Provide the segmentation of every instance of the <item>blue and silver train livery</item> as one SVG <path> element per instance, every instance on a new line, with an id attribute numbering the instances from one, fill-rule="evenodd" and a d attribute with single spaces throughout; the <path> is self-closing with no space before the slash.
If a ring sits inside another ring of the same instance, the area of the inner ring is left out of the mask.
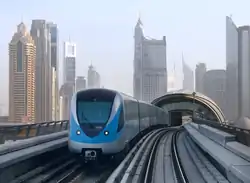
<path id="1" fill-rule="evenodd" d="M 98 156 L 107 155 L 114 155 L 130 148 L 132 140 L 138 140 L 142 133 L 149 129 L 158 125 L 167 125 L 168 117 L 164 110 L 155 106 L 135 99 L 122 93 L 113 90 L 103 89 L 90 89 L 79 91 L 74 94 L 71 102 L 70 121 L 68 147 L 71 152 L 80 154 L 84 156 L 86 160 L 95 160 Z"/>

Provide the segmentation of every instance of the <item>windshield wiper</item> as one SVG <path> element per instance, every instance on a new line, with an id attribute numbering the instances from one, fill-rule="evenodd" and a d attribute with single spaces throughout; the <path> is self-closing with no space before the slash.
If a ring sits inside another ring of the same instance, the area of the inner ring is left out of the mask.
<path id="1" fill-rule="evenodd" d="M 95 127 L 86 117 L 82 111 L 82 117 L 85 121 L 91 128 L 95 128 Z"/>

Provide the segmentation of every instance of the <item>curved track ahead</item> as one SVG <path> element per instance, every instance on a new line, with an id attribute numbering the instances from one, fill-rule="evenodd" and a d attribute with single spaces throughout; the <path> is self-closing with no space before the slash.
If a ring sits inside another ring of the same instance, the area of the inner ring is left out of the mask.
<path id="1" fill-rule="evenodd" d="M 155 130 L 145 135 L 133 148 L 122 162 L 109 161 L 108 164 L 98 165 L 83 165 L 73 156 L 67 152 L 60 154 L 53 159 L 45 162 L 41 161 L 41 165 L 25 174 L 18 177 L 10 183 L 20 183 L 24 182 L 31 183 L 35 182 L 60 183 L 96 182 L 119 183 L 186 183 L 190 182 L 209 183 L 221 182 L 225 183 L 229 182 L 225 178 L 215 167 L 209 160 L 206 153 L 202 152 L 196 144 L 191 139 L 188 134 L 184 130 L 173 128 L 165 128 Z"/>
<path id="2" fill-rule="evenodd" d="M 180 132 L 178 131 L 176 131 L 173 135 L 171 145 L 171 155 L 173 160 L 173 164 L 176 176 L 178 182 L 183 183 L 187 183 L 189 182 L 184 170 L 180 157 L 177 147 L 177 139 Z"/>

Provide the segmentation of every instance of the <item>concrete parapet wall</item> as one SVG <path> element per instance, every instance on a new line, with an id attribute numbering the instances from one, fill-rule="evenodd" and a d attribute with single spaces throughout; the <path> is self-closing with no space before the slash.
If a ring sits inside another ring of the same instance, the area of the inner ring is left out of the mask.
<path id="1" fill-rule="evenodd" d="M 232 135 L 204 125 L 196 125 L 189 123 L 184 125 L 184 127 L 188 132 L 190 136 L 198 146 L 210 155 L 217 162 L 226 170 L 226 175 L 229 181 L 236 183 L 250 182 L 250 154 L 249 152 L 250 148 L 239 143 L 235 141 L 235 137 Z"/>

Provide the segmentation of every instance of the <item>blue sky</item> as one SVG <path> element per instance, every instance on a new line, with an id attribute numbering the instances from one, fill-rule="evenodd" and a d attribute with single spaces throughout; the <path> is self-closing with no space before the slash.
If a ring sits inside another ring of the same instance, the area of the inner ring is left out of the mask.
<path id="1" fill-rule="evenodd" d="M 0 60 L 1 64 L 0 71 L 0 83 L 3 88 L 0 92 L 0 103 L 7 107 L 8 101 L 8 43 L 16 30 L 16 26 L 22 19 L 30 29 L 30 24 L 32 19 L 44 19 L 57 23 L 59 27 L 60 46 L 62 51 L 62 42 L 69 38 L 77 44 L 77 75 L 86 75 L 88 65 L 92 62 L 100 73 L 102 78 L 102 83 L 105 87 L 117 89 L 127 93 L 132 93 L 133 55 L 133 29 L 138 18 L 140 11 L 142 21 L 144 25 L 144 33 L 151 37 L 160 38 L 165 34 L 167 38 L 167 58 L 168 70 L 172 70 L 175 62 L 177 75 L 181 72 L 181 53 L 184 53 L 185 61 L 194 69 L 197 62 L 203 62 L 207 63 L 209 69 L 220 68 L 225 68 L 225 16 L 232 14 L 233 20 L 237 25 L 250 24 L 250 1 L 246 0 L 211 0 L 209 1 L 201 0 L 121 0 L 28 0 L 8 0 L 0 2 L 0 20 L 2 25 L 0 31 Z M 62 58 L 60 61 L 62 67 Z"/>

